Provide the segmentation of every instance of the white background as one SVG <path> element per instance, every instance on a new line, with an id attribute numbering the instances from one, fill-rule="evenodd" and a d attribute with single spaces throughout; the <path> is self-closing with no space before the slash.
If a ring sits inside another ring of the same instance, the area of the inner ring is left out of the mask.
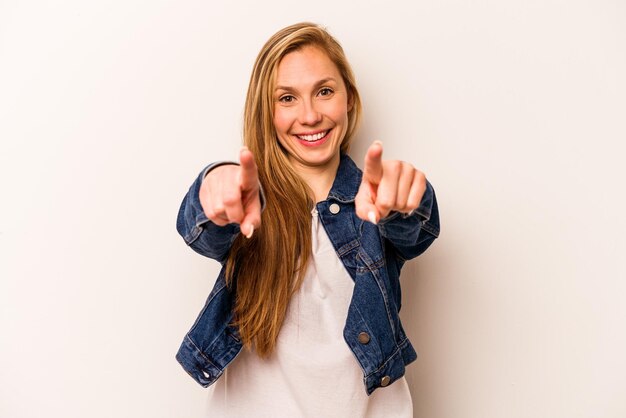
<path id="1" fill-rule="evenodd" d="M 369 142 L 382 139 L 386 157 L 406 159 L 424 171 L 437 190 L 442 222 L 441 237 L 425 255 L 407 265 L 403 275 L 403 320 L 420 357 L 407 371 L 417 416 L 427 418 L 626 417 L 626 303 L 624 161 L 626 101 L 626 5 L 620 0 L 394 1 L 237 1 L 53 1 L 4 0 L 0 6 L 0 417 L 197 417 L 203 415 L 206 392 L 178 366 L 173 356 L 204 302 L 219 266 L 191 252 L 174 230 L 178 206 L 188 187 L 206 162 L 235 157 L 241 142 L 241 118 L 248 77 L 256 54 L 270 34 L 289 24 L 308 19 L 325 25 L 342 42 L 357 75 L 364 102 L 364 122 L 352 154 L 359 163 Z"/>

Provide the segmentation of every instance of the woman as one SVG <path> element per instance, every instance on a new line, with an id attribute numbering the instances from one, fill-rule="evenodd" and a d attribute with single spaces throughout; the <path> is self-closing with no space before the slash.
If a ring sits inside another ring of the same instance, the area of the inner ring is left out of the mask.
<path id="1" fill-rule="evenodd" d="M 177 222 L 178 231 L 195 251 L 222 262 L 223 268 L 201 314 L 181 345 L 177 358 L 186 371 L 204 387 L 214 384 L 208 411 L 216 416 L 412 417 L 412 403 L 404 376 L 405 366 L 417 357 L 400 324 L 400 270 L 404 261 L 423 253 L 439 234 L 439 220 L 434 191 L 422 173 L 406 162 L 382 160 L 382 145 L 376 142 L 367 149 L 363 174 L 346 154 L 360 118 L 361 106 L 355 80 L 342 48 L 324 29 L 308 22 L 284 28 L 269 40 L 258 55 L 250 81 L 244 113 L 244 146 L 236 163 L 213 163 L 203 170 L 183 200 Z"/>

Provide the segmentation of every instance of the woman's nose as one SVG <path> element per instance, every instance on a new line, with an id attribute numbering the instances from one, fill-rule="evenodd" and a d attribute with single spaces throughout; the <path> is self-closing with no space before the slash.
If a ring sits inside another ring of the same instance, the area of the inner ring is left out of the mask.
<path id="1" fill-rule="evenodd" d="M 304 125 L 308 125 L 310 126 L 318 124 L 322 119 L 322 114 L 318 110 L 315 105 L 312 101 L 304 101 L 300 110 L 300 123 Z"/>

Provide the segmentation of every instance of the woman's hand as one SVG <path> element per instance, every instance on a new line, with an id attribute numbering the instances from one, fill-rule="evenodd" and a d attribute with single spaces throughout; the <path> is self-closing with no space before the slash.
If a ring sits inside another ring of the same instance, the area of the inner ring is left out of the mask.
<path id="1" fill-rule="evenodd" d="M 200 202 L 207 218 L 217 225 L 222 226 L 232 223 L 240 224 L 240 230 L 250 239 L 253 233 L 261 224 L 261 213 L 260 190 L 257 167 L 252 153 L 245 147 L 240 151 L 240 165 L 222 165 L 210 171 L 206 176 L 201 185 L 199 195 Z"/>
<path id="2" fill-rule="evenodd" d="M 382 144 L 376 140 L 369 148 L 366 154 L 362 181 L 355 200 L 356 213 L 358 217 L 376 224 L 379 220 L 385 217 L 392 211 L 396 211 L 404 213 L 410 213 L 418 207 L 426 188 L 426 178 L 424 174 L 416 169 L 410 164 L 402 161 L 392 160 L 382 161 Z"/>

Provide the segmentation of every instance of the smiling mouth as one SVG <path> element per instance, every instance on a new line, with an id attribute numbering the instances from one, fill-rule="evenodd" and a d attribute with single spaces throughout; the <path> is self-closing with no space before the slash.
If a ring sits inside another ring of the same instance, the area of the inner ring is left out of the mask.
<path id="1" fill-rule="evenodd" d="M 327 130 L 313 134 L 301 135 L 296 134 L 295 136 L 299 139 L 308 142 L 315 142 L 320 140 L 327 136 L 327 135 L 330 131 L 331 130 Z"/>

